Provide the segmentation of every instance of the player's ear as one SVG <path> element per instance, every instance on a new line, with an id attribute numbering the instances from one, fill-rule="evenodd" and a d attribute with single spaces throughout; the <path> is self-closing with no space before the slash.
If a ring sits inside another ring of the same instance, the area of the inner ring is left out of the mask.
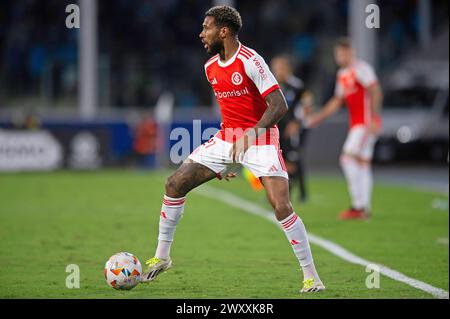
<path id="1" fill-rule="evenodd" d="M 226 38 L 227 34 L 231 33 L 230 32 L 229 28 L 227 27 L 223 27 L 221 28 L 220 29 L 219 34 L 222 39 L 225 38 Z"/>

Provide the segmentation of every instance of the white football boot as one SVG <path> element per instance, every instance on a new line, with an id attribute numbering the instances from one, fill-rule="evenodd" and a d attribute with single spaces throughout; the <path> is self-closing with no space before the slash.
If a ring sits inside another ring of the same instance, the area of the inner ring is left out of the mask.
<path id="1" fill-rule="evenodd" d="M 300 291 L 300 293 L 309 293 L 318 292 L 322 291 L 326 289 L 324 285 L 321 281 L 317 281 L 313 278 L 309 278 L 303 282 L 304 286 L 303 287 Z"/>
<path id="2" fill-rule="evenodd" d="M 145 264 L 147 265 L 147 270 L 141 275 L 140 280 L 141 283 L 147 283 L 152 281 L 161 273 L 167 270 L 172 267 L 172 261 L 170 258 L 166 259 L 161 259 L 157 257 L 150 258 L 152 259 L 147 260 Z"/>

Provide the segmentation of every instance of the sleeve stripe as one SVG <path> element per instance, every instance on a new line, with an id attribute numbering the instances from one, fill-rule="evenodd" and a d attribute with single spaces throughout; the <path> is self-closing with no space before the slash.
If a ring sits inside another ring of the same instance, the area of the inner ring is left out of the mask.
<path id="1" fill-rule="evenodd" d="M 215 56 L 215 57 L 209 60 L 205 65 L 205 69 L 208 68 L 208 67 L 219 59 L 219 56 Z"/>
<path id="2" fill-rule="evenodd" d="M 248 59 L 250 59 L 251 56 L 246 52 L 242 50 L 241 50 L 240 54 L 247 58 Z"/>
<path id="3" fill-rule="evenodd" d="M 241 54 L 242 52 L 245 53 L 251 57 L 254 55 L 250 50 L 243 46 L 242 46 L 241 50 Z"/>
<path id="4" fill-rule="evenodd" d="M 247 47 L 243 45 L 242 44 L 242 49 L 244 49 L 248 52 L 252 53 L 250 49 Z"/>
<path id="5" fill-rule="evenodd" d="M 205 75 L 209 83 L 209 81 L 210 81 L 208 77 L 208 67 L 218 60 L 219 58 L 218 54 L 217 56 L 214 57 L 207 62 L 204 67 L 205 71 Z"/>
<path id="6" fill-rule="evenodd" d="M 238 56 L 239 60 L 240 58 L 242 62 L 243 60 L 244 63 L 250 59 L 242 54 L 239 54 Z"/>
<path id="7" fill-rule="evenodd" d="M 247 56 L 249 55 L 243 52 L 240 52 L 240 55 L 244 56 L 247 60 L 250 59 L 250 56 Z"/>
<path id="8" fill-rule="evenodd" d="M 252 53 L 244 48 L 241 48 L 241 52 L 245 53 L 250 56 L 251 54 Z"/>
<path id="9" fill-rule="evenodd" d="M 274 85 L 268 89 L 263 93 L 261 94 L 264 98 L 271 93 L 281 88 L 280 87 L 278 84 L 276 84 Z"/>
<path id="10" fill-rule="evenodd" d="M 214 56 L 208 60 L 206 64 L 213 60 L 214 59 L 218 57 L 218 55 L 216 55 Z"/>

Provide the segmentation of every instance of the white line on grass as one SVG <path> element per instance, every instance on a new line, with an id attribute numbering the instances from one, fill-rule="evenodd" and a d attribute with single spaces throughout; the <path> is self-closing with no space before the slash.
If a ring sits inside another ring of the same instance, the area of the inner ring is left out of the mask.
<path id="1" fill-rule="evenodd" d="M 449 299 L 449 293 L 442 289 L 433 286 L 426 283 L 409 277 L 399 272 L 389 268 L 364 259 L 355 255 L 344 248 L 330 241 L 309 233 L 308 234 L 310 242 L 321 247 L 336 256 L 348 262 L 366 267 L 369 265 L 378 265 L 380 269 L 380 273 L 394 280 L 401 282 L 430 294 L 437 298 L 444 299 Z M 265 209 L 251 202 L 234 195 L 228 192 L 208 186 L 204 186 L 197 189 L 196 192 L 206 197 L 221 201 L 230 206 L 232 206 L 245 211 L 249 213 L 266 219 L 280 227 L 272 212 Z"/>

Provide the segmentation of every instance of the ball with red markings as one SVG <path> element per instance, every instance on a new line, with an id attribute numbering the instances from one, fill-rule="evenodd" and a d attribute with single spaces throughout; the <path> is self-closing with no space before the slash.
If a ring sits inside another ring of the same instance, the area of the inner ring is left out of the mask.
<path id="1" fill-rule="evenodd" d="M 110 257 L 106 263 L 104 270 L 104 274 L 107 284 L 113 288 L 119 290 L 129 290 L 133 288 L 138 285 L 142 271 L 142 267 L 140 262 L 137 257 L 132 254 L 125 252 L 120 252 Z"/>

